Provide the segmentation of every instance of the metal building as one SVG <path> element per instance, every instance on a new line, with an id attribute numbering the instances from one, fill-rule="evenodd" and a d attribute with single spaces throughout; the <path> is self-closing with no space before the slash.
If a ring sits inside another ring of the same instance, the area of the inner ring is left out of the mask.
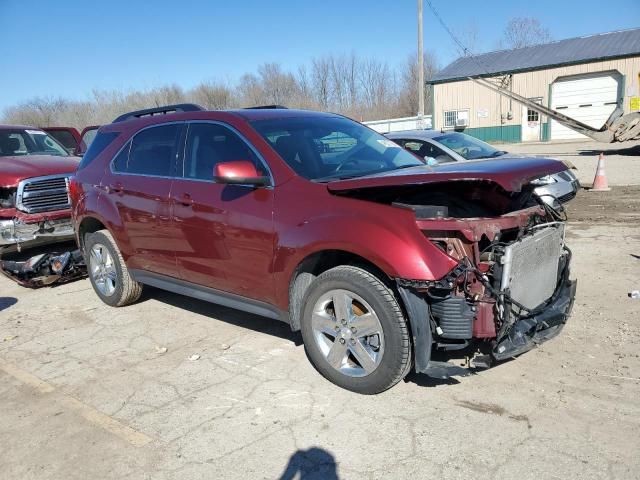
<path id="1" fill-rule="evenodd" d="M 562 40 L 546 44 L 459 58 L 436 74 L 428 83 L 433 90 L 434 105 L 433 114 L 433 127 L 439 129 L 456 129 L 490 142 L 516 142 L 581 139 L 585 137 L 529 109 L 474 82 L 471 78 L 488 78 L 519 94 L 597 128 L 601 127 L 616 107 L 622 107 L 625 113 L 640 110 L 640 28 Z"/>

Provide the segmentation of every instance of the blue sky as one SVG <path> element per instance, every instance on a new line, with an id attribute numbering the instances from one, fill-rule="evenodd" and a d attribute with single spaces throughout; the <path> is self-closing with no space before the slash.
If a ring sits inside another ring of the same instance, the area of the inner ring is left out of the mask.
<path id="1" fill-rule="evenodd" d="M 280 62 L 285 68 L 294 70 L 314 56 L 355 52 L 359 55 L 387 61 L 391 65 L 400 65 L 416 47 L 416 0 L 330 0 L 316 1 L 294 0 L 225 0 L 125 0 L 92 1 L 88 0 L 0 0 L 0 43 L 3 47 L 0 75 L 0 112 L 7 106 L 38 96 L 83 99 L 94 89 L 144 89 L 173 82 L 187 89 L 203 80 L 221 80 L 231 82 L 265 62 Z M 558 39 L 640 26 L 640 0 L 545 0 L 526 1 L 484 0 L 431 0 L 446 22 L 465 40 L 471 31 L 476 33 L 480 50 L 494 50 L 507 21 L 514 16 L 535 16 Z M 441 66 L 455 59 L 458 51 L 425 4 L 425 48 L 435 51 Z"/>

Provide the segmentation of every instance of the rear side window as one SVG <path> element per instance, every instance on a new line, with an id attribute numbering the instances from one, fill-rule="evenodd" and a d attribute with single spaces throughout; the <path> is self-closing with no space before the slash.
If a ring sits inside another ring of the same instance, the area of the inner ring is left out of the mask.
<path id="1" fill-rule="evenodd" d="M 101 133 L 96 136 L 95 140 L 83 156 L 78 168 L 79 171 L 84 168 L 94 161 L 119 135 L 119 132 L 109 132 L 107 133 Z"/>
<path id="2" fill-rule="evenodd" d="M 213 181 L 214 168 L 217 163 L 242 160 L 251 161 L 256 167 L 257 171 L 266 176 L 266 171 L 257 155 L 242 138 L 230 129 L 222 125 L 205 123 L 192 123 L 189 127 L 185 158 L 182 176 L 187 178 Z"/>
<path id="3" fill-rule="evenodd" d="M 113 167 L 115 172 L 155 176 L 173 176 L 182 124 L 170 124 L 149 128 L 139 132 L 114 160 Z M 92 143 L 92 147 L 96 143 L 97 137 Z"/>

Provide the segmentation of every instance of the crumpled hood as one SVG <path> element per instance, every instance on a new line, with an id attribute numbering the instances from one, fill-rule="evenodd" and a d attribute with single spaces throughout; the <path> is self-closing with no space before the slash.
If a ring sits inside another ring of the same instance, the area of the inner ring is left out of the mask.
<path id="1" fill-rule="evenodd" d="M 328 190 L 337 192 L 357 189 L 390 186 L 413 185 L 463 180 L 467 181 L 476 180 L 492 181 L 507 191 L 516 192 L 520 191 L 523 185 L 535 178 L 567 170 L 567 166 L 559 161 L 551 159 L 534 157 L 514 158 L 502 158 L 494 160 L 480 160 L 446 163 L 434 167 L 426 166 L 419 166 L 350 179 L 332 181 L 327 184 Z"/>
<path id="2" fill-rule="evenodd" d="M 0 156 L 0 187 L 15 187 L 20 181 L 28 178 L 58 174 L 71 173 L 75 172 L 78 166 L 80 159 L 79 157 L 64 157 L 45 155 L 29 155 L 25 156 Z"/>

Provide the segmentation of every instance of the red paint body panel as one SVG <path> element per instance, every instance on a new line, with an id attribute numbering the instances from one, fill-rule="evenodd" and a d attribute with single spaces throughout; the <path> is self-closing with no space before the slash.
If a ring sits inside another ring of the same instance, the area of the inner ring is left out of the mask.
<path id="1" fill-rule="evenodd" d="M 23 156 L 6 156 L 0 157 L 0 187 L 16 187 L 21 180 L 29 178 L 50 175 L 72 173 L 76 170 L 80 160 L 78 157 L 59 157 L 48 155 L 27 155 Z"/>
<path id="2" fill-rule="evenodd" d="M 329 190 L 337 192 L 358 189 L 402 185 L 415 185 L 455 181 L 481 180 L 490 181 L 499 185 L 507 191 L 520 191 L 522 185 L 533 179 L 541 176 L 560 172 L 568 169 L 562 162 L 550 159 L 529 157 L 525 158 L 512 158 L 507 161 L 501 159 L 445 163 L 433 168 L 426 165 L 412 168 L 392 171 L 370 176 L 331 182 L 328 186 Z"/>
<path id="3" fill-rule="evenodd" d="M 496 332 L 494 316 L 495 301 L 490 300 L 486 300 L 477 304 L 477 314 L 473 324 L 473 338 L 496 338 Z"/>
<path id="4" fill-rule="evenodd" d="M 214 176 L 226 178 L 235 178 L 239 177 L 244 178 L 254 178 L 259 176 L 257 170 L 252 162 L 244 160 L 237 160 L 239 161 L 221 163 L 216 165 L 214 171 Z"/>

